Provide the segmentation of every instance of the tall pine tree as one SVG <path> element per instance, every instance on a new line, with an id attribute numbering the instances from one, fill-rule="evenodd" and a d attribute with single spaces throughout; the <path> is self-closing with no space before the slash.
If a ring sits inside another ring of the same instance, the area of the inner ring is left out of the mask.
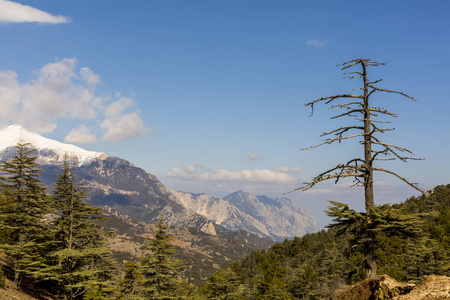
<path id="1" fill-rule="evenodd" d="M 48 248 L 51 241 L 45 220 L 45 215 L 52 211 L 48 195 L 46 193 L 46 188 L 41 185 L 37 159 L 34 148 L 29 143 L 19 143 L 15 146 L 16 150 L 14 157 L 9 161 L 2 161 L 0 167 L 3 174 L 0 178 L 1 193 L 5 196 L 0 200 L 0 233 L 1 231 L 0 250 L 13 259 L 14 265 L 14 284 L 17 288 L 25 277 L 35 277 L 43 265 L 43 260 L 42 255 Z"/>
<path id="2" fill-rule="evenodd" d="M 65 158 L 62 174 L 58 175 L 53 193 L 53 199 L 56 210 L 56 217 L 52 223 L 55 229 L 55 236 L 56 246 L 48 256 L 50 266 L 43 271 L 44 277 L 48 280 L 56 283 L 57 288 L 56 292 L 66 299 L 75 299 L 81 296 L 94 295 L 98 299 L 112 292 L 112 275 L 114 271 L 114 265 L 111 258 L 111 251 L 105 244 L 105 237 L 100 222 L 105 218 L 100 209 L 90 206 L 86 203 L 86 190 L 76 182 L 74 170 L 70 168 L 69 164 Z"/>
<path id="3" fill-rule="evenodd" d="M 142 277 L 141 286 L 142 294 L 148 299 L 162 299 L 166 300 L 173 299 L 180 299 L 180 287 L 185 285 L 185 281 L 181 279 L 180 272 L 182 268 L 181 261 L 172 257 L 176 251 L 175 247 L 171 242 L 172 238 L 167 233 L 168 226 L 163 224 L 163 218 L 157 224 L 158 228 L 153 239 L 149 239 L 150 248 L 149 249 L 151 253 L 144 255 L 141 261 L 141 271 Z"/>

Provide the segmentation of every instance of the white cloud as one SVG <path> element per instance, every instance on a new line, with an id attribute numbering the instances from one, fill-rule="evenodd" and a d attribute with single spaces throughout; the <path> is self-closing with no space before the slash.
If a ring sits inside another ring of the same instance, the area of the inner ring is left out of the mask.
<path id="1" fill-rule="evenodd" d="M 90 87 L 94 87 L 100 83 L 100 76 L 92 72 L 89 68 L 85 67 L 82 67 L 80 71 L 80 75 Z"/>
<path id="2" fill-rule="evenodd" d="M 103 138 L 104 141 L 114 142 L 136 137 L 142 136 L 150 132 L 144 125 L 138 111 L 131 112 L 127 113 L 126 111 L 133 106 L 133 102 L 130 98 L 122 97 L 120 99 L 110 104 L 106 109 L 104 113 L 106 118 L 100 125 L 101 128 L 106 129 L 106 132 Z"/>
<path id="3" fill-rule="evenodd" d="M 51 132 L 57 128 L 59 122 L 70 119 L 76 121 L 97 120 L 100 127 L 105 130 L 104 141 L 119 141 L 148 133 L 149 131 L 145 126 L 132 99 L 118 95 L 113 100 L 102 97 L 98 97 L 95 93 L 95 87 L 102 82 L 100 77 L 88 68 L 84 67 L 77 71 L 77 58 L 66 58 L 46 65 L 34 73 L 36 77 L 28 82 L 19 83 L 17 73 L 10 71 L 0 71 L 0 96 L 2 107 L 0 111 L 0 125 L 19 124 L 30 130 L 41 134 Z M 69 134 L 66 140 L 79 143 L 94 142 L 96 139 L 87 128 L 80 126 Z"/>
<path id="4" fill-rule="evenodd" d="M 374 181 L 374 186 L 379 187 L 388 187 L 390 188 L 396 186 L 391 183 L 389 183 L 382 181 Z"/>
<path id="5" fill-rule="evenodd" d="M 21 94 L 21 88 L 17 80 L 17 73 L 10 71 L 6 71 L 4 72 L 0 72 L 0 95 L 1 99 L 0 120 L 4 120 L 4 125 L 8 124 L 14 119 L 17 114 L 18 106 L 20 102 Z"/>
<path id="6" fill-rule="evenodd" d="M 70 23 L 70 18 L 64 16 L 58 15 L 51 15 L 51 14 L 30 6 L 17 3 L 5 0 L 0 0 L 0 22 L 7 23 L 21 23 L 26 22 L 49 23 L 55 24 L 64 23 Z"/>
<path id="7" fill-rule="evenodd" d="M 200 172 L 195 168 L 191 166 L 188 166 L 184 169 L 174 168 L 166 175 L 169 177 L 185 180 L 202 181 L 230 181 L 253 182 L 287 183 L 294 182 L 296 179 L 284 173 L 265 169 L 232 171 L 224 170 L 219 170 L 212 172 Z"/>
<path id="8" fill-rule="evenodd" d="M 306 42 L 307 45 L 312 46 L 319 48 L 323 47 L 331 41 L 327 40 L 313 39 L 312 39 Z"/>
<path id="9" fill-rule="evenodd" d="M 193 173 L 197 172 L 198 169 L 204 169 L 204 166 L 201 164 L 195 163 L 197 164 L 190 165 L 186 165 L 185 167 L 185 171 L 190 172 L 188 173 Z"/>
<path id="10" fill-rule="evenodd" d="M 56 127 L 56 120 L 65 118 L 72 119 L 91 119 L 95 117 L 97 111 L 101 106 L 102 99 L 96 96 L 87 85 L 86 79 L 75 72 L 75 67 L 77 62 L 76 58 L 67 58 L 53 63 L 47 64 L 37 72 L 38 78 L 21 86 L 20 108 L 17 112 L 16 121 L 26 127 L 39 133 L 52 132 Z"/>
<path id="11" fill-rule="evenodd" d="M 252 160 L 257 160 L 261 158 L 260 156 L 256 154 L 253 154 L 249 156 L 249 159 Z"/>
<path id="12" fill-rule="evenodd" d="M 283 167 L 280 167 L 274 170 L 276 171 L 284 173 L 297 173 L 301 172 L 301 169 L 298 167 L 296 167 L 290 168 L 286 166 L 281 166 Z"/>
<path id="13" fill-rule="evenodd" d="M 74 129 L 66 136 L 65 141 L 71 143 L 93 143 L 97 141 L 96 137 L 87 126 L 83 125 L 78 126 L 80 127 Z"/>

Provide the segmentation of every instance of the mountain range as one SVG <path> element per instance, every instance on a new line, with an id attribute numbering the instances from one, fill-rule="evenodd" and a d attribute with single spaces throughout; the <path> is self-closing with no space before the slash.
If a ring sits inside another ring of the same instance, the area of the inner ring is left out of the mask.
<path id="1" fill-rule="evenodd" d="M 170 225 L 180 227 L 192 227 L 209 234 L 221 236 L 230 231 L 244 230 L 259 237 L 277 241 L 318 231 L 319 227 L 311 215 L 287 198 L 272 199 L 266 196 L 257 196 L 241 191 L 235 192 L 223 198 L 218 198 L 205 194 L 195 194 L 173 190 L 163 185 L 157 177 L 123 159 L 98 152 L 88 151 L 73 145 L 58 142 L 28 131 L 17 125 L 11 125 L 0 130 L 0 160 L 9 160 L 15 153 L 14 146 L 18 143 L 29 143 L 36 149 L 42 173 L 41 181 L 51 189 L 56 175 L 60 173 L 65 156 L 74 167 L 78 180 L 88 188 L 91 205 L 102 207 L 119 216 L 142 222 L 155 223 L 162 217 Z"/>

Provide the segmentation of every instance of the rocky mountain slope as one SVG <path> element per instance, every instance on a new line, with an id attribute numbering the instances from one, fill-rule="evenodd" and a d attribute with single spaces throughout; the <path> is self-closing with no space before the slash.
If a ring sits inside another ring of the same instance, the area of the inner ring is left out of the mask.
<path id="1" fill-rule="evenodd" d="M 288 238 L 318 231 L 319 227 L 313 217 L 307 212 L 294 203 L 286 197 L 273 199 L 266 196 L 256 196 L 242 191 L 238 191 L 223 198 L 235 206 L 241 211 L 253 217 L 264 224 L 271 236 L 279 240 L 280 239 Z"/>
<path id="2" fill-rule="evenodd" d="M 41 181 L 51 189 L 57 174 L 61 172 L 62 165 L 65 155 L 74 166 L 76 174 L 80 182 L 88 188 L 91 205 L 109 208 L 138 221 L 153 223 L 163 217 L 168 224 L 180 227 L 191 227 L 196 228 L 208 234 L 219 235 L 227 234 L 228 230 L 238 230 L 242 229 L 262 237 L 274 240 L 289 238 L 318 230 L 318 226 L 310 215 L 294 204 L 287 198 L 273 199 L 263 196 L 255 196 L 241 192 L 234 193 L 221 200 L 208 195 L 197 195 L 173 191 L 162 184 L 155 175 L 151 174 L 123 159 L 116 157 L 112 157 L 100 152 L 87 151 L 76 146 L 58 142 L 30 132 L 17 125 L 12 125 L 0 130 L 0 159 L 9 160 L 15 152 L 14 146 L 18 143 L 29 143 L 36 148 L 43 171 Z"/>
<path id="3" fill-rule="evenodd" d="M 227 235 L 220 236 L 207 234 L 194 228 L 169 226 L 168 231 L 169 235 L 174 238 L 173 243 L 177 248 L 177 252 L 174 257 L 181 259 L 186 267 L 184 271 L 185 277 L 192 283 L 199 283 L 205 280 L 213 273 L 222 268 L 228 267 L 231 262 L 243 258 L 256 248 L 261 249 L 267 249 L 274 243 L 266 239 L 262 239 L 245 231 L 228 231 Z M 147 239 L 152 237 L 157 228 L 155 224 L 151 224 L 123 219 L 122 217 L 112 214 L 105 224 L 105 230 L 117 233 L 109 239 L 108 243 L 112 250 L 115 258 L 120 262 L 124 260 L 130 261 L 136 261 L 144 254 L 148 246 Z"/>
<path id="4" fill-rule="evenodd" d="M 77 178 L 88 190 L 91 205 L 103 207 L 109 207 L 137 220 L 152 223 L 157 222 L 162 216 L 168 224 L 181 227 L 185 226 L 197 228 L 211 234 L 216 234 L 224 229 L 219 227 L 205 217 L 186 209 L 175 201 L 176 197 L 152 174 L 148 173 L 125 160 L 115 157 L 108 156 L 104 153 L 88 151 L 75 146 L 58 142 L 30 132 L 18 125 L 12 125 L 0 130 L 0 160 L 10 160 L 15 152 L 14 146 L 18 143 L 29 143 L 37 150 L 38 160 L 42 171 L 41 181 L 51 189 L 55 179 L 62 169 L 62 165 L 65 155 L 74 166 Z"/>
<path id="5" fill-rule="evenodd" d="M 197 213 L 230 230 L 235 230 L 244 229 L 261 237 L 265 237 L 277 241 L 318 231 L 319 227 L 313 218 L 305 211 L 295 204 L 288 198 L 274 199 L 264 196 L 256 196 L 242 191 L 238 191 L 227 196 L 222 199 L 213 197 L 207 194 L 195 194 L 176 191 L 172 191 L 176 195 L 179 203 Z"/>

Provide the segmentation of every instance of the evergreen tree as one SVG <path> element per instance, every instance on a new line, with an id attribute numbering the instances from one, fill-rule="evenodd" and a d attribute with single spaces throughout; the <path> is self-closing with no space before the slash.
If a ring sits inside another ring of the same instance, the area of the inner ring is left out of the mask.
<path id="1" fill-rule="evenodd" d="M 101 209 L 90 206 L 86 203 L 86 190 L 76 182 L 74 169 L 69 168 L 69 164 L 65 158 L 62 174 L 58 175 L 53 193 L 53 198 L 57 216 L 52 223 L 55 229 L 55 235 L 56 245 L 51 253 L 47 256 L 51 265 L 43 271 L 45 279 L 57 283 L 57 293 L 67 299 L 75 299 L 83 294 L 85 299 L 91 298 L 100 299 L 104 296 L 113 292 L 111 279 L 115 268 L 111 258 L 111 250 L 105 246 L 105 236 L 100 223 L 104 218 Z"/>
<path id="2" fill-rule="evenodd" d="M 234 300 L 242 299 L 246 299 L 245 295 L 246 291 L 242 281 L 239 275 L 230 268 L 219 270 L 219 271 L 209 277 L 207 281 L 202 285 L 201 290 L 202 294 L 206 296 L 209 299 L 217 300 L 221 299 Z"/>
<path id="3" fill-rule="evenodd" d="M 123 277 L 119 283 L 119 291 L 116 299 L 125 300 L 129 300 L 140 299 L 139 292 L 139 282 L 141 277 L 140 270 L 140 264 L 135 262 L 129 262 L 131 261 L 125 263 L 125 273 Z"/>
<path id="4" fill-rule="evenodd" d="M 353 284 L 365 278 L 364 260 L 364 242 L 360 240 L 365 237 L 365 214 L 354 211 L 345 204 L 332 201 L 327 214 L 335 219 L 328 229 L 273 245 L 268 251 L 257 249 L 240 261 L 232 262 L 230 269 L 219 271 L 211 276 L 201 289 L 202 293 L 209 299 L 234 299 L 236 292 L 248 299 L 331 299 L 332 293 L 346 284 Z M 372 231 L 376 232 L 375 241 L 375 252 L 380 272 L 389 275 L 398 280 L 415 283 L 425 275 L 433 274 L 450 276 L 450 250 L 449 246 L 450 226 L 450 185 L 435 187 L 429 195 L 409 198 L 405 203 L 391 205 L 375 206 Z"/>
<path id="5" fill-rule="evenodd" d="M 149 239 L 150 248 L 149 246 L 150 253 L 143 256 L 141 260 L 141 272 L 142 276 L 141 287 L 142 294 L 148 299 L 162 299 L 166 300 L 173 299 L 180 299 L 180 287 L 185 286 L 185 281 L 181 279 L 180 272 L 183 267 L 181 265 L 181 261 L 172 257 L 176 251 L 175 247 L 171 242 L 172 238 L 167 233 L 167 227 L 169 226 L 163 224 L 163 218 L 157 223 L 157 230 L 153 239 Z"/>
<path id="6" fill-rule="evenodd" d="M 48 248 L 51 243 L 51 240 L 45 219 L 45 215 L 52 211 L 48 196 L 46 193 L 46 188 L 42 187 L 39 177 L 40 168 L 38 170 L 37 156 L 34 155 L 35 151 L 29 143 L 19 143 L 15 146 L 16 150 L 14 157 L 9 161 L 1 161 L 0 169 L 4 175 L 0 176 L 2 197 L 0 203 L 0 250 L 12 258 L 14 263 L 14 284 L 16 288 L 25 277 L 36 277 L 43 266 L 44 261 L 42 255 Z"/>

